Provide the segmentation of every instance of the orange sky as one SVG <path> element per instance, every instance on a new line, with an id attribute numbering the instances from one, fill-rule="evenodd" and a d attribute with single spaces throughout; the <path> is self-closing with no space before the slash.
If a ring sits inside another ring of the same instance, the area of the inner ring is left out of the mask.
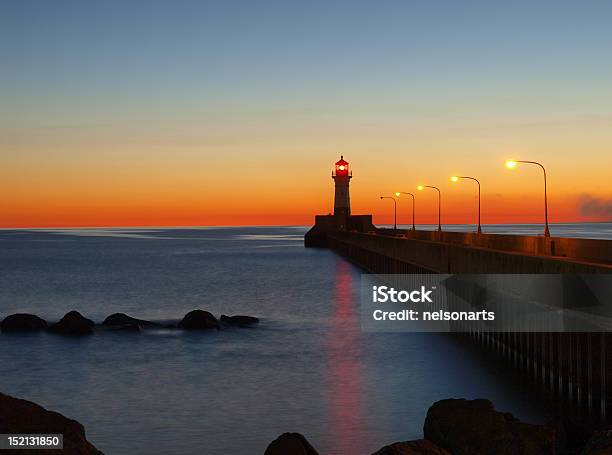
<path id="1" fill-rule="evenodd" d="M 367 138 L 361 143 L 355 138 L 331 141 L 328 148 L 308 143 L 295 145 L 284 141 L 236 146 L 154 144 L 103 144 L 87 145 L 73 139 L 43 144 L 16 143 L 1 171 L 0 227 L 255 225 L 309 225 L 314 215 L 331 212 L 333 204 L 333 182 L 330 177 L 331 166 L 342 152 L 351 165 L 354 176 L 351 187 L 353 213 L 372 213 L 376 223 L 392 223 L 392 204 L 377 197 L 398 191 L 415 191 L 418 183 L 437 185 L 442 189 L 443 223 L 473 223 L 476 216 L 476 185 L 468 181 L 452 184 L 448 177 L 454 174 L 473 175 L 480 178 L 482 185 L 482 223 L 541 222 L 543 209 L 541 171 L 535 167 L 525 165 L 509 172 L 503 165 L 506 157 L 540 160 L 546 164 L 548 173 L 550 222 L 610 220 L 611 183 L 608 175 L 610 160 L 604 147 L 591 146 L 591 152 L 578 158 L 569 150 L 579 148 L 567 140 L 547 147 L 522 144 L 501 149 L 526 150 L 521 154 L 489 150 L 489 141 L 439 140 L 417 144 L 414 138 L 406 140 L 406 146 Z M 417 223 L 437 222 L 436 192 L 417 192 Z M 399 205 L 399 222 L 410 222 L 410 203 L 402 198 Z M 597 202 L 588 214 L 579 208 L 586 197 Z"/>

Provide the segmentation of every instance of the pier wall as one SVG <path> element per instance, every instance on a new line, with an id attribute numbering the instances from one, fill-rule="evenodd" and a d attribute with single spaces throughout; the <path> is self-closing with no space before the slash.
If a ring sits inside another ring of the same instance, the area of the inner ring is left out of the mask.
<path id="1" fill-rule="evenodd" d="M 481 242 L 478 246 L 471 246 L 466 243 L 443 241 L 453 236 L 444 236 L 442 241 L 438 241 L 393 235 L 352 232 L 331 231 L 327 235 L 327 243 L 329 247 L 343 254 L 367 270 L 379 273 L 551 273 L 612 273 L 612 264 L 594 261 L 602 259 L 597 251 L 595 260 L 560 256 L 552 256 L 517 251 L 519 243 L 514 244 L 515 249 L 504 250 L 481 246 L 482 242 L 492 244 L 498 236 Z M 538 237 L 518 236 L 524 243 L 525 249 L 537 249 Z M 568 247 L 567 252 L 581 250 L 584 256 L 591 247 L 588 241 L 583 249 L 579 245 L 568 242 L 564 244 Z M 506 236 L 500 236 L 502 242 L 506 242 Z M 437 235 L 436 231 L 426 235 Z M 463 235 L 455 238 L 462 239 Z"/>
<path id="2" fill-rule="evenodd" d="M 532 385 L 538 387 L 549 399 L 557 404 L 560 414 L 568 418 L 573 422 L 579 422 L 590 427 L 603 428 L 608 427 L 612 422 L 612 333 L 530 333 L 518 332 L 488 333 L 474 330 L 456 334 L 458 336 L 467 337 L 481 347 L 496 355 L 510 368 L 517 372 Z"/>
<path id="3" fill-rule="evenodd" d="M 474 247 L 521 253 L 532 255 L 546 255 L 570 258 L 592 262 L 611 264 L 612 256 L 612 241 L 596 239 L 552 237 L 525 235 L 474 233 L 438 231 L 376 229 L 377 235 L 399 236 L 411 239 L 446 243 Z"/>

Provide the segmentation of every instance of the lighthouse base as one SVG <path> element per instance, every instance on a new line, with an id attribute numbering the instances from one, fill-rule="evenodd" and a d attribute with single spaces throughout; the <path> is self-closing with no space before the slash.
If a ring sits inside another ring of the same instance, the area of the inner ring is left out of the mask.
<path id="1" fill-rule="evenodd" d="M 372 215 L 353 215 L 349 216 L 329 215 L 317 215 L 315 218 L 315 225 L 305 234 L 304 241 L 305 247 L 324 248 L 328 248 L 328 234 L 332 232 L 344 231 L 361 232 L 361 233 L 374 232 L 376 229 L 372 222 Z"/>

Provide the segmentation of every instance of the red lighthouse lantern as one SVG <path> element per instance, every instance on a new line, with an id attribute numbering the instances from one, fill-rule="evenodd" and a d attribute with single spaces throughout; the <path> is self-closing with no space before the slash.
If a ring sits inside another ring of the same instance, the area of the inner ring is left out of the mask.
<path id="1" fill-rule="evenodd" d="M 335 175 L 338 176 L 348 176 L 349 174 L 349 163 L 343 159 L 343 156 L 341 156 L 341 159 L 335 163 Z"/>
<path id="2" fill-rule="evenodd" d="M 349 163 L 343 159 L 342 155 L 340 160 L 335 163 L 335 169 L 332 175 L 335 185 L 334 211 L 334 215 L 336 219 L 336 224 L 338 229 L 343 230 L 347 228 L 349 218 L 351 213 L 350 206 L 349 184 L 352 176 L 349 167 Z"/>

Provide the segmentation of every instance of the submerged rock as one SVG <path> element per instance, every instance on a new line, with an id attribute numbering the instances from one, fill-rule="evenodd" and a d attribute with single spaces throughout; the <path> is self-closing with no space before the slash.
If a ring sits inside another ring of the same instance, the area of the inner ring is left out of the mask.
<path id="1" fill-rule="evenodd" d="M 50 411 L 32 402 L 16 398 L 0 393 L 0 433 L 7 434 L 63 434 L 64 449 L 61 453 L 73 455 L 104 455 L 87 441 L 83 425 L 56 412 Z M 61 451 L 29 450 L 8 450 L 1 453 L 23 455 L 29 454 L 57 453 Z"/>
<path id="2" fill-rule="evenodd" d="M 271 443 L 267 448 L 264 455 L 318 455 L 318 453 L 307 440 L 304 436 L 298 433 L 284 433 Z"/>
<path id="3" fill-rule="evenodd" d="M 481 399 L 474 400 L 456 399 L 447 399 L 435 403 L 429 408 L 424 426 L 424 437 L 449 451 L 454 455 L 488 455 L 492 454 L 501 455 L 546 455 L 555 453 L 555 430 L 546 426 L 523 423 L 510 414 L 496 411 L 493 405 L 489 400 Z"/>
<path id="4" fill-rule="evenodd" d="M 119 331 L 124 332 L 122 331 L 131 332 L 139 332 L 143 329 L 142 328 L 139 324 L 133 323 L 129 323 L 131 324 L 113 325 L 105 326 L 105 329 L 111 331 Z"/>
<path id="5" fill-rule="evenodd" d="M 192 330 L 203 330 L 215 328 L 219 328 L 219 322 L 210 312 L 202 310 L 193 310 L 185 315 L 185 316 L 179 323 L 178 327 L 185 329 Z"/>
<path id="6" fill-rule="evenodd" d="M 259 318 L 251 316 L 239 315 L 231 316 L 221 315 L 220 320 L 226 324 L 240 326 L 244 327 L 246 326 L 250 326 L 259 322 Z"/>
<path id="7" fill-rule="evenodd" d="M 127 328 L 137 326 L 138 328 L 143 327 L 157 327 L 161 325 L 152 322 L 140 319 L 134 318 L 123 313 L 114 313 L 105 319 L 102 324 L 105 326 L 117 328 Z"/>
<path id="8" fill-rule="evenodd" d="M 52 325 L 49 329 L 52 332 L 67 335 L 85 335 L 93 333 L 94 326 L 94 322 L 84 317 L 78 311 L 70 311 L 57 323 Z"/>
<path id="9" fill-rule="evenodd" d="M 398 442 L 384 447 L 371 455 L 452 455 L 446 450 L 439 447 L 432 442 L 424 439 L 419 440 L 402 442 Z"/>
<path id="10" fill-rule="evenodd" d="M 15 314 L 7 316 L 0 324 L 0 330 L 3 332 L 11 332 L 32 331 L 43 330 L 47 328 L 47 322 L 41 318 L 35 315 L 22 313 L 23 314 Z"/>

